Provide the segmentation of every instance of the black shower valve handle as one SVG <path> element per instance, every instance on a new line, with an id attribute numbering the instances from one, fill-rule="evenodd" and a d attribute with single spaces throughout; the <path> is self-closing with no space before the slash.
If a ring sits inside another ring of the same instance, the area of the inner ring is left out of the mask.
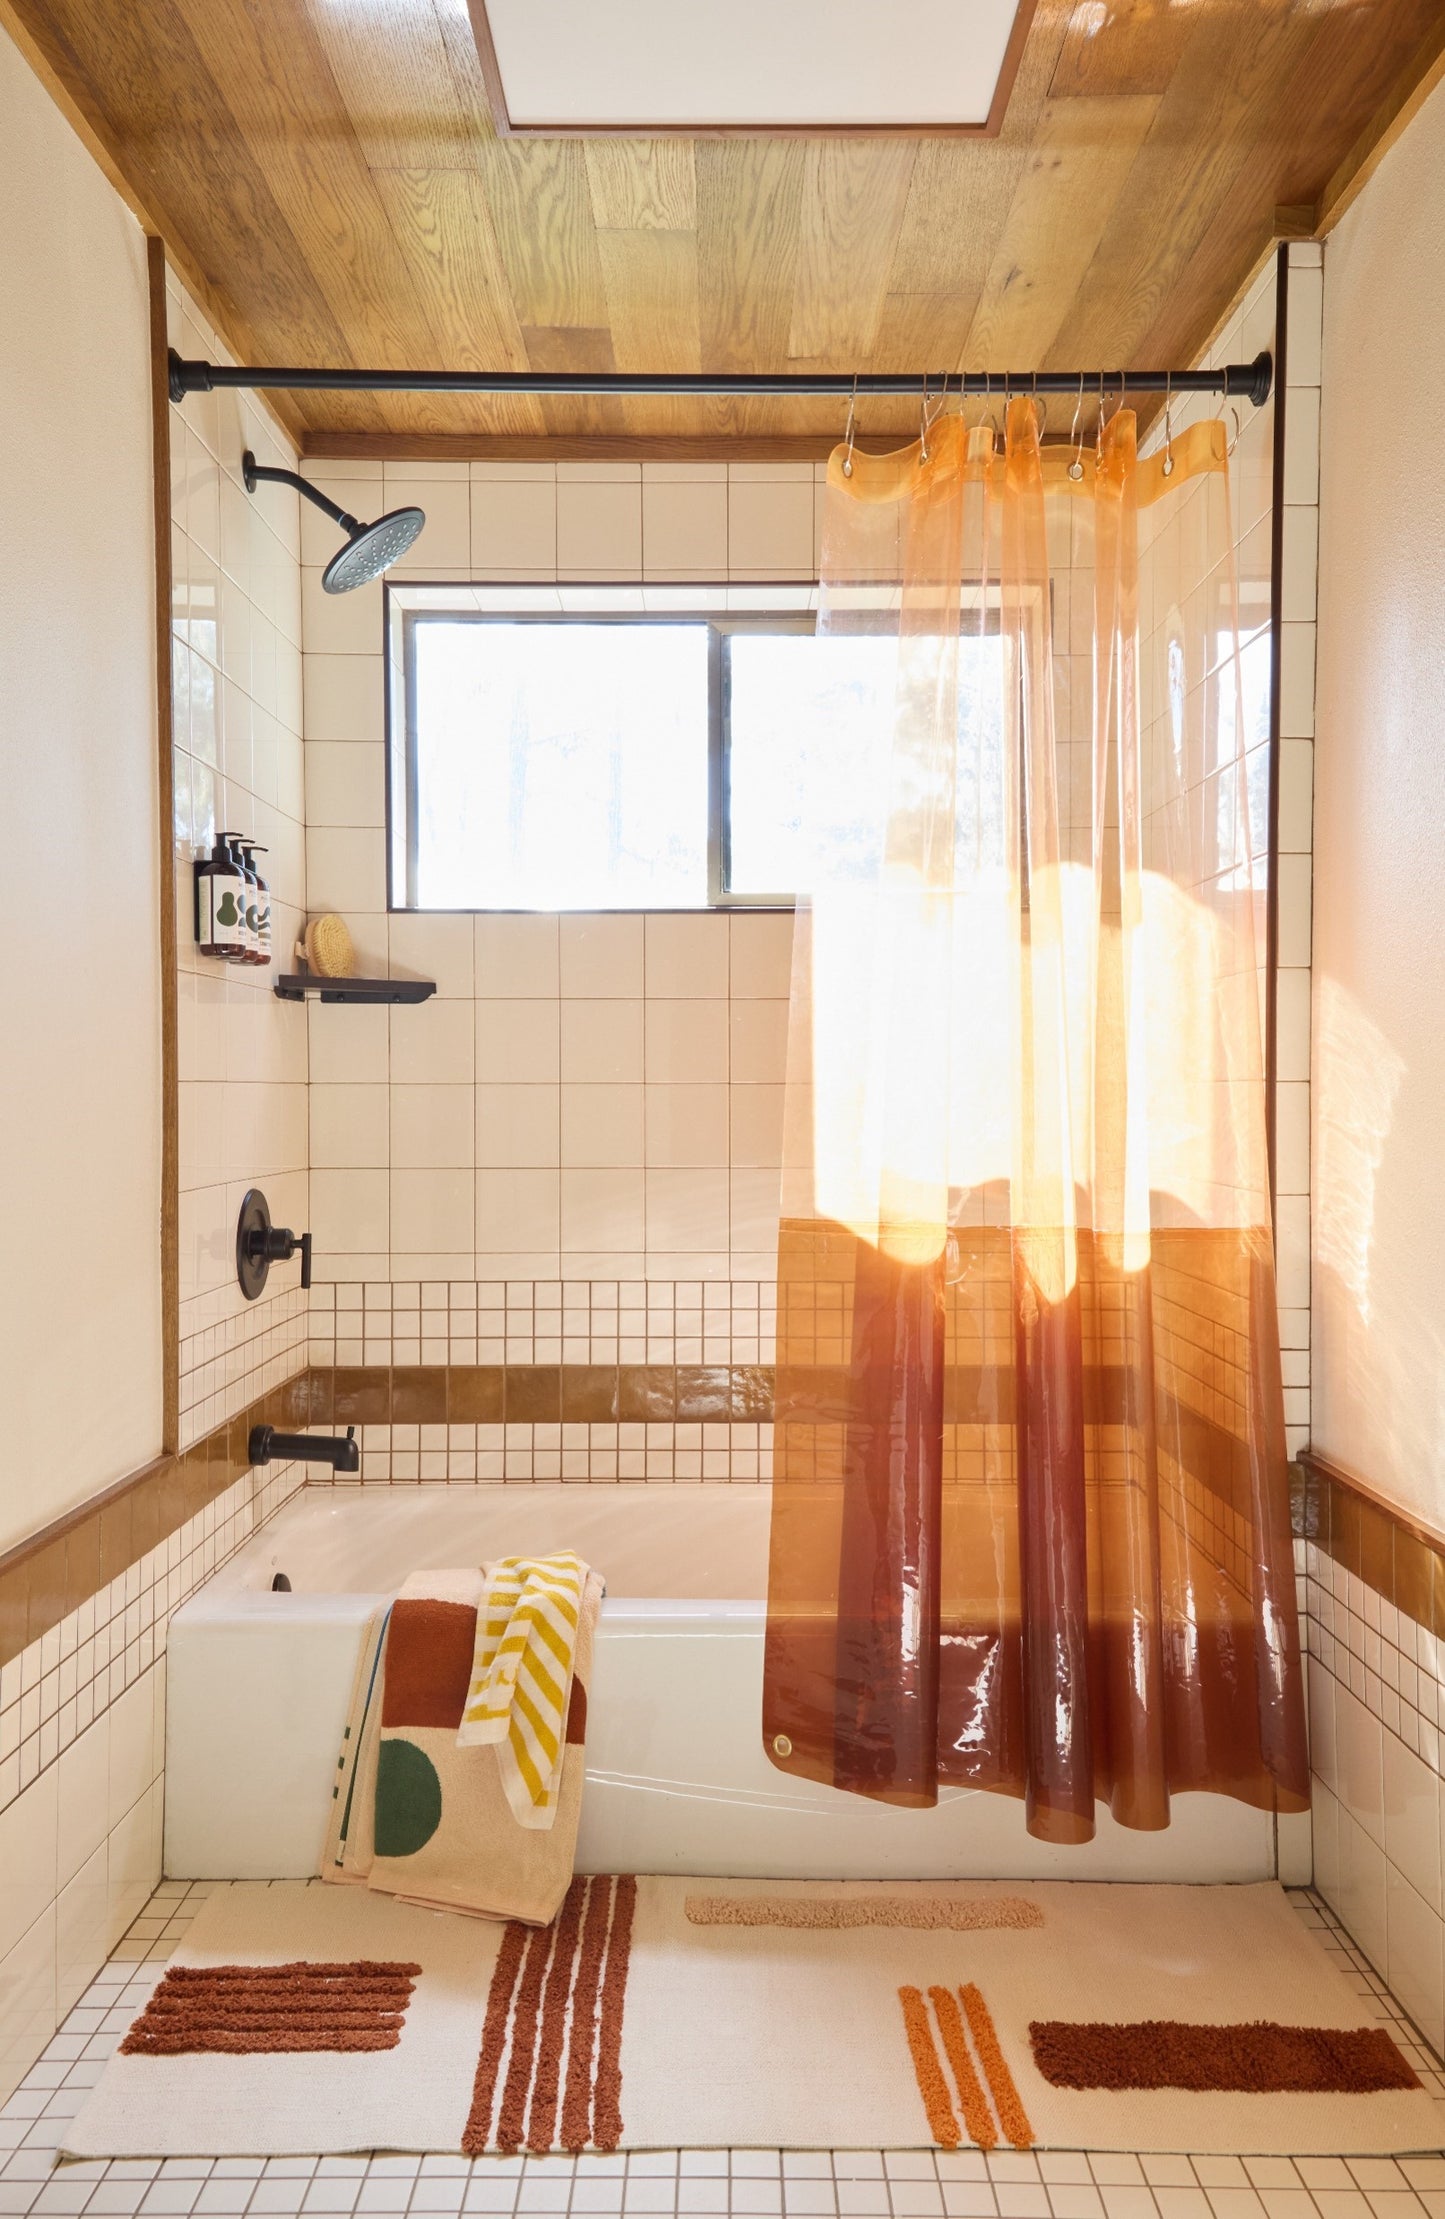
<path id="1" fill-rule="evenodd" d="M 270 1262 L 288 1261 L 299 1252 L 301 1260 L 300 1286 L 308 1290 L 311 1285 L 312 1257 L 312 1234 L 308 1231 L 298 1235 L 288 1228 L 271 1226 L 262 1231 L 256 1230 L 248 1236 L 248 1246 L 253 1254 Z"/>

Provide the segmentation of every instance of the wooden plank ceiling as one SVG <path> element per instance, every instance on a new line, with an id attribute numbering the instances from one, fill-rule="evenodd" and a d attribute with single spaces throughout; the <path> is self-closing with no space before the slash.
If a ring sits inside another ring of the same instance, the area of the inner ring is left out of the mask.
<path id="1" fill-rule="evenodd" d="M 1188 362 L 1271 239 L 1282 206 L 1300 231 L 1330 211 L 1445 45 L 1442 0 L 1040 0 L 999 137 L 502 138 L 494 131 L 465 0 L 0 0 L 1 10 L 190 275 L 203 280 L 242 358 L 264 363 L 663 370 L 1030 368 Z M 556 400 L 313 394 L 286 404 L 309 452 L 363 451 L 380 436 L 481 441 L 649 439 L 735 441 L 838 434 L 838 407 L 827 401 Z M 874 401 L 862 413 L 865 434 L 911 429 L 913 405 Z"/>

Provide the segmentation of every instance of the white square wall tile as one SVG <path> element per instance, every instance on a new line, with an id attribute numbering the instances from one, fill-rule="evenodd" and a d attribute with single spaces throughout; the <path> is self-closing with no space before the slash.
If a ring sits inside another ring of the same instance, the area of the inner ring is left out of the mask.
<path id="1" fill-rule="evenodd" d="M 476 990 L 479 996 L 501 999 L 540 999 L 559 995 L 559 918 L 554 915 L 479 914 L 474 918 Z"/>
<path id="2" fill-rule="evenodd" d="M 329 1169 L 314 1167 L 310 1174 L 310 1222 L 317 1258 L 344 1257 L 348 1255 L 386 1253 L 389 1247 L 389 1175 L 386 1169 Z"/>
<path id="3" fill-rule="evenodd" d="M 384 720 L 384 661 L 380 652 L 370 656 L 309 654 L 304 657 L 304 730 L 307 743 L 376 744 L 381 738 Z"/>
<path id="4" fill-rule="evenodd" d="M 473 920 L 470 916 L 437 913 L 416 912 L 391 915 L 388 920 L 388 951 L 392 975 L 432 978 L 440 999 L 471 999 L 474 989 L 474 943 Z"/>
<path id="5" fill-rule="evenodd" d="M 465 1084 L 395 1084 L 390 1090 L 390 1161 L 392 1168 L 433 1169 L 471 1167 L 474 1159 L 475 1089 Z M 430 1241 L 400 1245 L 436 1246 Z M 393 1217 L 395 1221 L 395 1197 L 393 1193 Z"/>
<path id="6" fill-rule="evenodd" d="M 1393 1994 L 1438 2053 L 1445 2041 L 1445 1929 L 1437 1912 L 1426 1903 L 1392 1864 L 1386 1874 L 1386 1962 L 1378 1968 L 1384 1973 Z"/>
<path id="7" fill-rule="evenodd" d="M 465 476 L 452 480 L 412 476 L 402 469 L 386 466 L 382 498 L 387 510 L 410 506 L 422 507 L 427 520 L 419 536 L 394 567 L 394 576 L 433 577 L 469 570 L 471 558 L 470 486 Z"/>
<path id="8" fill-rule="evenodd" d="M 644 917 L 639 914 L 581 914 L 563 915 L 559 922 L 560 991 L 563 996 L 620 999 L 641 996 L 644 982 Z"/>
<path id="9" fill-rule="evenodd" d="M 311 997 L 306 1006 L 307 1047 L 310 1083 L 385 1083 L 389 1075 L 389 1009 L 384 1005 L 328 1006 Z"/>
<path id="10" fill-rule="evenodd" d="M 646 1089 L 646 1161 L 650 1166 L 675 1168 L 721 1166 L 729 1162 L 729 1088 L 719 1081 L 711 1084 L 650 1084 Z"/>
<path id="11" fill-rule="evenodd" d="M 644 1160 L 644 1089 L 639 1085 L 572 1082 L 561 1090 L 561 1161 L 564 1167 L 593 1168 L 639 1168 Z"/>
<path id="12" fill-rule="evenodd" d="M 729 1091 L 730 1131 L 730 1161 L 734 1166 L 769 1167 L 781 1164 L 785 1089 L 781 1084 L 734 1084 Z"/>
<path id="13" fill-rule="evenodd" d="M 475 1076 L 480 1084 L 556 1083 L 560 1075 L 560 1005 L 557 1000 L 481 999 L 475 1003 Z"/>
<path id="14" fill-rule="evenodd" d="M 306 833 L 306 876 L 309 913 L 335 911 L 365 915 L 385 912 L 387 897 L 385 836 L 382 830 L 311 825 Z"/>
<path id="15" fill-rule="evenodd" d="M 61 1753 L 56 1769 L 58 1795 L 56 1881 L 63 1888 L 105 1842 L 108 1825 L 110 1719 L 108 1709 Z M 0 1843 L 0 1872 L 5 1870 L 5 1851 Z"/>
<path id="16" fill-rule="evenodd" d="M 624 482 L 584 482 L 559 477 L 556 498 L 557 526 L 557 565 L 560 575 L 615 570 L 636 578 L 642 567 L 642 498 L 640 477 Z"/>
<path id="17" fill-rule="evenodd" d="M 730 1178 L 730 1239 L 734 1250 L 758 1250 L 772 1248 L 777 1241 L 781 1176 L 775 1168 L 733 1168 Z"/>
<path id="18" fill-rule="evenodd" d="M 554 1084 L 483 1084 L 475 1089 L 475 1163 L 491 1169 L 530 1168 L 557 1168 L 560 1160 L 559 1122 L 560 1088 Z"/>
<path id="19" fill-rule="evenodd" d="M 1318 508 L 1312 505 L 1287 506 L 1283 513 L 1281 576 L 1281 615 L 1284 622 L 1310 623 L 1315 619 L 1317 602 L 1318 544 Z"/>
<path id="20" fill-rule="evenodd" d="M 390 1012 L 390 1075 L 393 1086 L 404 1083 L 472 1085 L 475 1075 L 475 1005 L 469 1001 L 434 998 L 422 1004 L 393 1007 Z"/>
<path id="21" fill-rule="evenodd" d="M 716 998 L 726 997 L 729 991 L 729 958 L 730 918 L 724 914 L 650 914 L 645 920 L 645 985 L 648 996 Z"/>
<path id="22" fill-rule="evenodd" d="M 62 1888 L 56 1902 L 56 1945 L 57 2017 L 62 2017 L 75 2005 L 104 1962 L 107 1943 L 108 1894 L 108 1848 L 104 1839 L 76 1874 Z"/>
<path id="23" fill-rule="evenodd" d="M 310 742 L 303 751 L 307 827 L 378 828 L 385 824 L 385 767 L 383 750 L 378 736 L 378 745 Z"/>
<path id="24" fill-rule="evenodd" d="M 1313 738 L 1315 725 L 1315 677 L 1317 636 L 1315 623 L 1311 620 L 1281 624 L 1280 660 L 1281 706 L 1281 730 L 1286 736 Z"/>
<path id="25" fill-rule="evenodd" d="M 160 1876 L 160 1841 L 156 1820 L 162 1792 L 158 1783 L 112 1828 L 108 1840 L 107 1905 L 107 1948 L 112 1947 L 143 1909 Z"/>
<path id="26" fill-rule="evenodd" d="M 730 962 L 730 992 L 734 998 L 759 999 L 784 999 L 790 994 L 794 919 L 793 912 L 734 912 L 729 918 Z"/>
<path id="27" fill-rule="evenodd" d="M 649 1084 L 698 1084 L 726 1081 L 728 1074 L 728 1005 L 719 1000 L 649 998 L 646 1005 L 646 1076 Z"/>
<path id="28" fill-rule="evenodd" d="M 1279 851 L 1309 855 L 1312 845 L 1313 781 L 1313 743 L 1310 739 L 1284 738 L 1280 742 Z"/>
<path id="29" fill-rule="evenodd" d="M 608 1251 L 640 1252 L 645 1247 L 644 1175 L 641 1169 L 564 1168 L 561 1174 L 561 1246 L 564 1255 Z"/>
<path id="30" fill-rule="evenodd" d="M 659 482 L 649 474 L 644 479 L 642 497 L 642 556 L 644 577 L 685 570 L 724 579 L 728 561 L 728 491 L 724 476 L 719 482 Z"/>
<path id="31" fill-rule="evenodd" d="M 1278 863 L 1279 961 L 1282 967 L 1307 968 L 1311 960 L 1312 936 L 1312 861 L 1309 855 L 1280 854 Z"/>
<path id="32" fill-rule="evenodd" d="M 109 1826 L 113 1829 L 149 1789 L 161 1761 L 155 1746 L 155 1699 L 149 1673 L 131 1685 L 109 1708 L 108 1799 Z"/>
<path id="33" fill-rule="evenodd" d="M 57 1780 L 53 1766 L 36 1780 L 0 1814 L 0 1959 L 15 1947 L 53 1901 L 56 1888 L 57 1860 Z"/>
<path id="34" fill-rule="evenodd" d="M 1442 1912 L 1440 1805 L 1440 1782 L 1436 1773 L 1388 1729 L 1383 1735 L 1384 1843 L 1389 1860 L 1437 1915 Z"/>
<path id="35" fill-rule="evenodd" d="M 380 581 L 339 594 L 327 593 L 322 585 L 323 567 L 306 565 L 301 574 L 302 645 L 306 654 L 379 654 L 383 652 L 382 589 Z"/>
<path id="36" fill-rule="evenodd" d="M 755 1000 L 735 1003 L 730 1007 L 730 1072 L 734 1083 L 780 1083 L 785 1079 L 788 1026 L 788 1002 Z"/>
<path id="37" fill-rule="evenodd" d="M 0 2101 L 9 2096 L 49 2041 L 57 2023 L 56 1924 L 53 1904 L 30 1926 L 9 1952 L 0 1958 Z"/>
<path id="38" fill-rule="evenodd" d="M 729 1248 L 729 1174 L 723 1169 L 649 1169 L 646 1176 L 647 1240 L 649 1251 L 696 1252 Z"/>
<path id="39" fill-rule="evenodd" d="M 472 479 L 470 487 L 471 523 L 471 567 L 478 576 L 518 570 L 555 571 L 557 563 L 557 486 L 551 473 L 544 479 Z"/>
<path id="40" fill-rule="evenodd" d="M 561 1004 L 561 1070 L 564 1083 L 578 1082 L 636 1084 L 643 1076 L 643 1003 L 639 1000 L 564 1000 Z"/>
<path id="41" fill-rule="evenodd" d="M 499 1253 L 558 1252 L 560 1232 L 560 1173 L 554 1169 L 478 1169 L 475 1178 L 476 1216 L 476 1251 L 479 1257 Z"/>
<path id="42" fill-rule="evenodd" d="M 728 560 L 730 572 L 779 573 L 810 571 L 814 568 L 814 504 L 811 471 L 807 479 L 794 482 L 772 478 L 755 482 L 742 479 L 732 470 L 728 490 Z"/>
<path id="43" fill-rule="evenodd" d="M 403 1169 L 394 1164 L 390 1176 L 391 1246 L 394 1252 L 471 1255 L 474 1243 L 474 1176 L 470 1167 Z"/>
<path id="44" fill-rule="evenodd" d="M 1336 1697 L 1336 1748 L 1338 1775 L 1338 1794 L 1344 1812 L 1375 1842 L 1384 1845 L 1384 1794 L 1383 1775 L 1385 1728 L 1349 1689 L 1338 1685 Z"/>

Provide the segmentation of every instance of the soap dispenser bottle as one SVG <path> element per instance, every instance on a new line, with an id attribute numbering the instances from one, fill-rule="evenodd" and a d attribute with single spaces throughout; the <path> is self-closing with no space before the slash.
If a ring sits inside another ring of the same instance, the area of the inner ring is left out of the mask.
<path id="1" fill-rule="evenodd" d="M 269 852 L 263 846 L 247 840 L 242 851 L 246 868 L 253 881 L 252 901 L 247 910 L 247 922 L 253 943 L 246 958 L 251 964 L 265 966 L 272 962 L 272 949 L 270 890 L 255 861 L 255 856 Z"/>
<path id="2" fill-rule="evenodd" d="M 195 866 L 196 937 L 200 953 L 225 961 L 244 961 L 247 941 L 245 914 L 248 890 L 248 880 L 229 834 L 217 833 L 210 857 L 204 857 Z"/>

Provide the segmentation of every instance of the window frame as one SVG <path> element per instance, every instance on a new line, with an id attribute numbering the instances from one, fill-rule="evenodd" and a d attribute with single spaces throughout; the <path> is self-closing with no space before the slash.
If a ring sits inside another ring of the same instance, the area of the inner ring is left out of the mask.
<path id="1" fill-rule="evenodd" d="M 730 738 L 731 676 L 727 640 L 739 633 L 816 635 L 816 610 L 624 610 L 452 609 L 403 607 L 399 610 L 401 685 L 387 688 L 386 789 L 385 799 L 388 909 L 393 913 L 482 915 L 545 913 L 497 907 L 450 909 L 421 908 L 416 901 L 419 823 L 415 627 L 440 622 L 482 626 L 627 624 L 633 626 L 705 625 L 708 629 L 707 815 L 706 840 L 707 900 L 691 908 L 669 910 L 639 904 L 607 910 L 606 914 L 703 914 L 735 910 L 792 911 L 797 903 L 794 893 L 734 894 L 727 885 L 730 850 Z M 405 835 L 403 885 L 396 887 L 395 756 L 391 727 L 395 696 L 399 696 L 403 725 L 401 752 Z"/>

